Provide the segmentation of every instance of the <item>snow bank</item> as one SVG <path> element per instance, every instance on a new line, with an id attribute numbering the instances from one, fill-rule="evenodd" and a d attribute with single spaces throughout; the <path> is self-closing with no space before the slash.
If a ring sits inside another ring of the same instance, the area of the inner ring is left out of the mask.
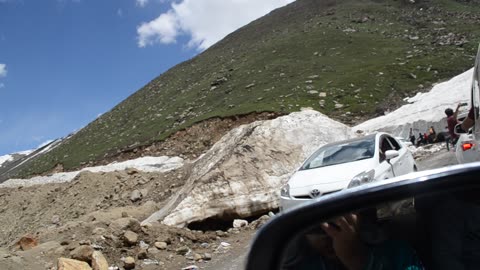
<path id="1" fill-rule="evenodd" d="M 267 212 L 278 207 L 279 199 L 279 190 L 289 177 L 311 153 L 323 145 L 331 142 L 350 138 L 354 135 L 350 127 L 333 120 L 314 110 L 304 110 L 271 120 L 259 121 L 237 127 L 229 132 L 224 136 L 193 165 L 192 171 L 184 187 L 166 203 L 164 207 L 142 223 L 145 224 L 160 220 L 166 225 L 182 227 L 192 222 L 204 220 L 208 218 L 221 218 L 230 216 L 239 217 L 249 217 Z"/>
<path id="2" fill-rule="evenodd" d="M 150 172 L 167 172 L 182 167 L 184 162 L 183 158 L 162 156 L 160 157 L 144 157 L 126 161 L 124 162 L 115 162 L 104 166 L 88 167 L 78 171 L 61 173 L 57 173 L 47 176 L 39 176 L 28 179 L 10 179 L 1 184 L 0 183 L 0 188 L 14 188 L 20 186 L 30 186 L 42 184 L 59 183 L 68 182 L 74 179 L 81 171 L 100 172 L 108 172 L 124 170 L 128 168 L 134 168 L 141 171 Z"/>
<path id="3" fill-rule="evenodd" d="M 11 161 L 13 161 L 13 156 L 11 155 L 3 155 L 5 156 L 0 156 L 0 167 L 1 167 L 3 163 Z"/>
<path id="4" fill-rule="evenodd" d="M 473 68 L 447 81 L 439 84 L 432 88 L 432 90 L 426 93 L 419 93 L 412 98 L 406 99 L 409 103 L 386 115 L 375 118 L 353 127 L 353 131 L 361 130 L 370 133 L 376 131 L 384 131 L 396 135 L 394 136 L 408 137 L 409 129 L 413 128 L 416 135 L 427 132 L 428 128 L 432 125 L 437 131 L 444 131 L 446 124 L 446 117 L 444 111 L 448 107 L 455 109 L 459 102 L 466 102 L 470 103 L 470 89 L 473 72 Z"/>

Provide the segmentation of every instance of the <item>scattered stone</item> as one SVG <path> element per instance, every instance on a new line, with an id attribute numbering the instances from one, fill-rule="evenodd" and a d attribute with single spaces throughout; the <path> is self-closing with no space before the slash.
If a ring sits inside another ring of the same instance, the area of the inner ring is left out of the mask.
<path id="1" fill-rule="evenodd" d="M 142 248 L 138 251 L 137 256 L 137 257 L 140 261 L 141 260 L 148 258 L 147 250 Z"/>
<path id="2" fill-rule="evenodd" d="M 129 256 L 124 259 L 124 268 L 128 270 L 128 269 L 132 269 L 135 268 L 135 260 L 134 258 Z"/>
<path id="3" fill-rule="evenodd" d="M 246 86 L 244 87 L 247 89 L 254 87 L 255 85 L 256 84 L 253 83 L 249 84 Z"/>
<path id="4" fill-rule="evenodd" d="M 148 259 L 144 259 L 142 262 L 143 265 L 157 265 L 164 264 L 162 263 L 157 260 Z"/>
<path id="5" fill-rule="evenodd" d="M 311 90 L 307 92 L 310 94 L 316 94 L 319 92 L 315 90 Z"/>
<path id="6" fill-rule="evenodd" d="M 240 228 L 248 226 L 248 221 L 240 219 L 235 219 L 233 222 L 233 228 Z"/>
<path id="7" fill-rule="evenodd" d="M 91 263 L 92 259 L 92 255 L 94 251 L 95 250 L 91 247 L 87 245 L 81 245 L 70 252 L 70 254 L 71 258 L 76 260 L 83 261 L 89 263 Z"/>
<path id="8" fill-rule="evenodd" d="M 59 225 L 60 223 L 60 217 L 57 215 L 53 215 L 51 220 L 52 224 Z"/>
<path id="9" fill-rule="evenodd" d="M 157 249 L 164 250 L 167 248 L 167 243 L 165 242 L 155 242 L 154 245 Z"/>
<path id="10" fill-rule="evenodd" d="M 121 213 L 121 217 L 124 218 L 128 217 L 128 213 L 124 211 Z"/>
<path id="11" fill-rule="evenodd" d="M 327 93 L 325 92 L 320 92 L 319 95 L 319 97 L 326 97 L 327 95 Z"/>
<path id="12" fill-rule="evenodd" d="M 201 255 L 197 253 L 196 252 L 193 256 L 195 261 L 199 261 L 203 259 L 202 255 Z"/>
<path id="13" fill-rule="evenodd" d="M 115 231 L 117 231 L 130 230 L 134 232 L 139 232 L 141 229 L 140 222 L 133 218 L 130 217 L 126 218 L 121 218 L 114 221 L 110 224 L 110 228 L 111 228 Z"/>
<path id="14" fill-rule="evenodd" d="M 212 259 L 212 255 L 209 253 L 205 253 L 203 257 L 203 259 L 207 261 Z"/>
<path id="15" fill-rule="evenodd" d="M 135 190 L 131 192 L 130 199 L 133 203 L 134 202 L 141 200 L 142 196 L 141 192 L 139 190 Z"/>
<path id="16" fill-rule="evenodd" d="M 200 247 L 201 246 L 203 248 L 208 248 L 210 245 L 207 243 L 201 243 Z"/>
<path id="17" fill-rule="evenodd" d="M 199 269 L 198 266 L 194 265 L 190 265 L 190 266 L 185 267 L 180 270 L 198 270 Z"/>
<path id="18" fill-rule="evenodd" d="M 216 233 L 216 235 L 220 237 L 224 237 L 228 236 L 228 233 L 225 232 L 220 230 L 217 230 Z"/>
<path id="19" fill-rule="evenodd" d="M 134 232 L 130 231 L 126 231 L 123 236 L 124 242 L 124 244 L 128 246 L 132 246 L 136 244 L 138 240 L 138 235 Z"/>
<path id="20" fill-rule="evenodd" d="M 109 266 L 107 261 L 103 254 L 99 251 L 94 251 L 92 254 L 92 266 L 93 270 L 108 270 Z"/>
<path id="21" fill-rule="evenodd" d="M 57 264 L 57 269 L 60 270 L 92 270 L 92 268 L 85 262 L 72 259 L 64 258 L 59 258 Z"/>
<path id="22" fill-rule="evenodd" d="M 24 251 L 27 250 L 28 250 L 38 245 L 38 241 L 37 240 L 33 235 L 28 234 L 23 236 L 22 236 L 19 241 L 15 244 L 15 249 L 19 249 Z"/>
<path id="23" fill-rule="evenodd" d="M 411 78 L 416 79 L 417 77 L 415 74 L 411 73 L 409 75 Z"/>
<path id="24" fill-rule="evenodd" d="M 143 241 L 139 241 L 141 242 L 139 244 L 140 248 L 147 249 L 149 248 L 149 245 Z"/>
<path id="25" fill-rule="evenodd" d="M 180 247 L 176 249 L 176 253 L 180 255 L 186 255 L 190 250 L 187 246 L 184 246 Z"/>
<path id="26" fill-rule="evenodd" d="M 157 247 L 151 247 L 153 248 L 148 248 L 147 251 L 148 254 L 152 254 L 154 255 L 159 253 L 160 252 L 159 249 L 155 248 Z"/>
<path id="27" fill-rule="evenodd" d="M 339 109 L 344 107 L 344 105 L 339 103 L 336 103 L 335 105 L 335 109 Z"/>

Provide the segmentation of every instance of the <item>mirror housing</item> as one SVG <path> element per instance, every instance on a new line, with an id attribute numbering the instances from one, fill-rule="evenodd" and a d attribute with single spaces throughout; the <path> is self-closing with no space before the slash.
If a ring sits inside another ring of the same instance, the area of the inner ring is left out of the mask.
<path id="1" fill-rule="evenodd" d="M 344 190 L 315 199 L 310 203 L 277 215 L 259 229 L 250 247 L 245 268 L 247 270 L 276 270 L 281 269 L 286 250 L 295 237 L 312 228 L 312 225 L 319 224 L 337 216 L 355 211 L 361 208 L 379 204 L 389 201 L 402 200 L 408 197 L 429 196 L 437 192 L 462 189 L 469 190 L 480 188 L 478 177 L 480 170 L 480 162 L 478 162 L 410 174 L 392 179 L 372 183 L 349 189 Z"/>
<path id="2" fill-rule="evenodd" d="M 389 161 L 394 158 L 395 158 L 399 156 L 399 152 L 396 150 L 387 150 L 385 153 L 386 160 Z"/>
<path id="3" fill-rule="evenodd" d="M 465 134 L 468 132 L 464 130 L 463 130 L 461 126 L 461 124 L 457 124 L 454 129 L 454 133 L 458 135 Z"/>

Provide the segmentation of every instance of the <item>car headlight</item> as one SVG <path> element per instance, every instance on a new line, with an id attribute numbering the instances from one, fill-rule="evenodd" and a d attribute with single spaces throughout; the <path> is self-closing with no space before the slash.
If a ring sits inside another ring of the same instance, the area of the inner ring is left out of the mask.
<path id="1" fill-rule="evenodd" d="M 350 188 L 358 186 L 371 182 L 374 178 L 375 174 L 375 169 L 374 171 L 373 169 L 369 171 L 365 171 L 353 177 L 348 186 L 348 188 Z"/>
<path id="2" fill-rule="evenodd" d="M 284 185 L 281 189 L 281 194 L 279 194 L 283 197 L 290 197 L 290 192 L 289 194 L 290 188 L 288 184 Z"/>

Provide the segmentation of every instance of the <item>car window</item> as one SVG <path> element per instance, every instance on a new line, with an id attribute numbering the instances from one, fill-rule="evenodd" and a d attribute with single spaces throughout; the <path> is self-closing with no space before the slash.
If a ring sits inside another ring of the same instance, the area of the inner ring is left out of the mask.
<path id="1" fill-rule="evenodd" d="M 373 158 L 375 151 L 375 142 L 374 138 L 367 138 L 369 139 L 358 140 L 337 144 L 329 145 L 322 147 L 311 156 L 304 164 L 301 169 L 302 170 L 311 169 L 333 165 L 350 162 L 371 158 Z"/>
<path id="2" fill-rule="evenodd" d="M 394 150 L 393 146 L 390 143 L 386 138 L 387 137 L 381 137 L 379 147 L 379 161 L 382 162 L 386 160 L 385 152 L 389 150 Z"/>
<path id="3" fill-rule="evenodd" d="M 320 221 L 293 239 L 284 251 L 282 269 L 410 269 L 414 270 L 429 269 L 477 269 L 480 264 L 480 198 L 476 195 L 480 190 L 476 188 L 472 190 L 460 190 L 440 192 L 397 200 L 393 200 L 370 206 L 365 206 L 346 213 L 340 213 L 335 217 Z"/>
<path id="4" fill-rule="evenodd" d="M 400 150 L 402 146 L 400 146 L 402 145 L 398 143 L 397 140 L 391 137 L 387 137 L 387 139 L 393 147 L 393 149 L 398 151 L 399 150 Z"/>

